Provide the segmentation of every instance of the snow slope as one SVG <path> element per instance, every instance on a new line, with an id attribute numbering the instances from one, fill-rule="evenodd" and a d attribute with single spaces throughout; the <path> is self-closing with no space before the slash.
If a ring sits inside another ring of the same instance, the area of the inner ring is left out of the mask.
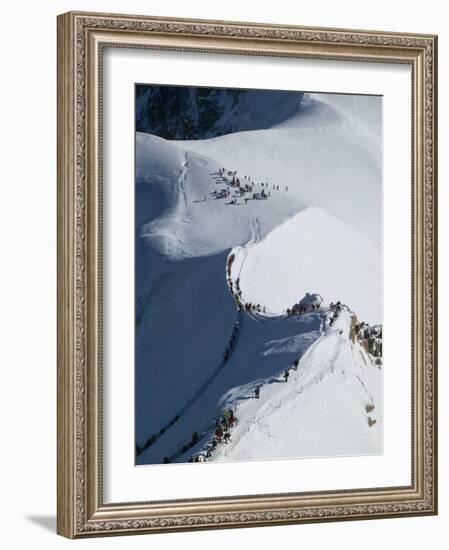
<path id="1" fill-rule="evenodd" d="M 222 398 L 229 392 L 233 392 L 235 402 L 243 401 L 251 397 L 255 384 L 275 384 L 279 376 L 292 360 L 301 355 L 320 334 L 321 321 L 318 315 L 311 315 L 306 318 L 274 318 L 266 319 L 250 316 L 242 312 L 237 317 L 240 326 L 234 350 L 225 364 L 221 357 L 207 369 L 207 361 L 203 360 L 193 367 L 188 354 L 182 361 L 183 367 L 190 366 L 188 374 L 179 368 L 171 377 L 171 386 L 176 389 L 179 385 L 191 400 L 187 410 L 182 410 L 186 402 L 180 401 L 173 411 L 181 417 L 148 450 L 138 457 L 138 463 L 161 463 L 164 456 L 172 456 L 185 444 L 189 442 L 194 431 L 202 434 L 199 444 L 201 446 L 212 436 L 215 419 L 221 414 L 223 407 Z M 203 373 L 204 379 L 212 376 L 212 380 L 204 390 L 198 386 L 188 391 L 186 387 L 194 370 Z M 178 456 L 174 461 L 185 462 L 195 449 L 191 449 L 188 453 Z M 224 351 L 227 341 L 219 351 Z M 234 318 L 228 328 L 233 327 Z M 162 391 L 158 381 L 158 392 Z M 206 359 L 208 346 L 206 343 Z"/>
<path id="2" fill-rule="evenodd" d="M 357 313 L 362 319 L 374 323 L 382 319 L 382 303 L 379 298 L 382 293 L 382 252 L 377 242 L 361 234 L 350 225 L 320 208 L 307 208 L 277 227 L 255 246 L 245 246 L 232 249 L 236 256 L 233 271 L 239 270 L 243 302 L 262 303 L 271 311 L 280 312 L 297 302 L 308 292 L 318 289 L 326 304 L 330 303 L 335 297 L 347 304 L 356 304 Z M 291 240 L 295 235 L 293 247 Z"/>
<path id="3" fill-rule="evenodd" d="M 284 120 L 279 121 L 273 128 L 308 128 L 325 127 L 329 129 L 336 126 L 344 127 L 363 138 L 361 144 L 366 146 L 368 153 L 374 147 L 376 156 L 381 155 L 382 119 L 382 110 L 379 108 L 382 100 L 380 96 L 376 97 L 371 96 L 344 94 L 306 94 L 301 103 L 301 109 Z"/>
<path id="4" fill-rule="evenodd" d="M 240 330 L 235 351 L 204 390 L 196 394 L 187 410 L 180 409 L 180 417 L 151 447 L 138 457 L 138 463 L 161 463 L 166 456 L 173 462 L 185 462 L 194 454 L 204 454 L 213 437 L 216 420 L 226 408 L 232 408 L 238 421 L 232 432 L 230 444 L 220 444 L 208 461 L 263 459 L 340 455 L 374 454 L 382 452 L 382 372 L 359 343 L 350 341 L 349 332 L 352 313 L 344 311 L 332 328 L 325 321 L 328 311 L 298 317 L 266 318 L 244 314 L 239 314 Z M 284 382 L 283 373 L 300 357 L 297 371 L 291 370 L 288 382 Z M 184 452 L 182 447 L 190 442 L 194 430 L 199 434 L 198 443 Z M 254 391 L 257 386 L 261 387 L 259 400 L 254 398 Z"/>
<path id="5" fill-rule="evenodd" d="M 142 223 L 139 230 L 140 236 L 167 257 L 176 260 L 188 257 L 197 257 L 219 253 L 238 244 L 242 244 L 265 235 L 286 219 L 293 216 L 307 206 L 300 195 L 283 191 L 271 192 L 270 201 L 253 201 L 234 207 L 224 205 L 228 201 L 214 199 L 211 192 L 224 188 L 215 174 L 222 165 L 214 159 L 182 148 L 178 145 L 154 136 L 138 133 L 136 141 L 137 186 L 148 190 L 148 186 L 164 194 L 164 202 L 159 217 L 148 223 Z M 255 185 L 254 191 L 260 191 L 262 188 L 259 180 Z M 144 211 L 146 207 L 139 204 L 139 210 Z M 236 141 L 236 148 L 241 145 Z"/>
<path id="6" fill-rule="evenodd" d="M 307 292 L 319 292 L 326 302 L 341 300 L 349 305 L 362 321 L 382 322 L 381 299 L 381 159 L 376 117 L 369 116 L 374 104 L 323 101 L 323 95 L 304 98 L 304 108 L 272 128 L 231 134 L 203 141 L 173 142 L 139 132 L 136 137 L 136 439 L 138 449 L 137 464 L 159 463 L 166 457 L 183 463 L 211 437 L 214 421 L 228 402 L 237 407 L 242 419 L 237 430 L 249 429 L 254 415 L 270 413 L 270 433 L 280 432 L 286 415 L 310 414 L 309 427 L 297 424 L 299 444 L 291 447 L 273 446 L 278 457 L 381 452 L 382 418 L 370 427 L 363 409 L 367 391 L 381 411 L 381 370 L 368 364 L 365 352 L 339 333 L 346 326 L 324 334 L 325 312 L 287 318 L 282 314 Z M 271 436 L 251 428 L 247 448 L 236 431 L 226 451 L 226 460 L 268 457 Z M 216 193 L 228 188 L 218 170 L 233 170 L 259 194 L 263 188 L 270 197 L 265 200 L 222 199 Z M 265 318 L 238 310 L 226 282 L 227 258 L 231 251 L 236 255 L 231 279 L 240 278 L 243 299 L 267 307 Z M 295 372 L 288 384 L 278 383 L 283 370 L 305 353 L 310 359 L 303 370 Z M 339 417 L 341 430 L 355 433 L 352 441 L 331 442 Z M 309 385 L 306 401 L 294 388 L 306 385 L 305 372 L 320 383 Z M 196 430 L 201 440 L 185 452 L 181 451 Z M 260 400 L 248 399 L 257 384 L 265 386 Z M 276 413 L 275 399 L 285 402 L 286 411 Z M 311 407 L 321 396 L 327 406 L 318 410 Z M 222 358 L 233 337 L 233 350 L 227 361 Z M 153 435 L 151 446 L 141 447 Z M 328 424 L 334 410 L 336 422 Z"/>
<path id="7" fill-rule="evenodd" d="M 165 201 L 158 217 L 140 225 L 140 236 L 164 255 L 175 260 L 217 254 L 235 246 L 251 247 L 246 268 L 246 279 L 255 281 L 246 294 L 251 301 L 262 302 L 277 315 L 299 300 L 306 291 L 319 290 L 328 301 L 339 299 L 352 306 L 361 318 L 373 324 L 382 322 L 381 300 L 376 298 L 382 294 L 381 202 L 382 198 L 380 154 L 362 138 L 375 127 L 366 108 L 366 98 L 362 97 L 358 108 L 356 99 L 351 99 L 351 118 L 344 118 L 344 109 L 306 96 L 303 118 L 294 116 L 290 123 L 274 129 L 236 133 L 209 140 L 190 142 L 170 142 L 147 134 L 137 133 L 136 158 L 138 186 L 164 193 Z M 271 195 L 269 201 L 253 201 L 235 206 L 224 206 L 226 200 L 215 200 L 210 193 L 221 188 L 216 173 L 220 167 L 237 169 L 240 176 L 247 175 L 254 184 L 254 191 L 261 191 L 264 181 Z M 254 246 L 274 230 L 273 234 L 256 248 Z M 359 111 L 365 115 L 359 119 L 354 118 Z"/>
<path id="8" fill-rule="evenodd" d="M 207 140 L 176 142 L 179 146 L 218 161 L 219 165 L 236 169 L 243 174 L 250 174 L 256 181 L 267 181 L 284 189 L 287 185 L 289 200 L 299 199 L 308 206 L 318 206 L 349 223 L 362 233 L 382 243 L 382 173 L 380 104 L 381 98 L 360 96 L 342 96 L 331 94 L 305 94 L 300 112 L 271 129 L 235 133 Z"/>

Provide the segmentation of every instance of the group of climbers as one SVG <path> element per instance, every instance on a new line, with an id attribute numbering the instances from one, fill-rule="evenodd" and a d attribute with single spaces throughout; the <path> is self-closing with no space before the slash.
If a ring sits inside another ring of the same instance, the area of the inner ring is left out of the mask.
<path id="1" fill-rule="evenodd" d="M 231 430 L 237 422 L 234 410 L 230 408 L 226 408 L 222 414 L 216 418 L 214 426 L 214 434 L 210 442 L 204 446 L 201 451 L 191 456 L 188 462 L 204 462 L 213 455 L 212 454 L 220 444 L 228 444 L 231 440 Z M 171 457 L 164 456 L 163 463 L 166 464 L 177 458 L 179 452 L 184 453 L 197 444 L 200 439 L 198 432 L 194 431 L 189 442 L 183 445 L 180 451 Z M 287 384 L 290 376 L 290 370 L 297 371 L 299 363 L 299 358 L 295 358 L 290 367 L 286 368 L 282 374 L 282 377 Z M 263 384 L 259 384 L 254 387 L 253 397 L 259 400 Z M 233 333 L 234 335 L 238 330 L 239 324 L 238 319 L 235 323 Z M 230 271 L 234 258 L 230 257 L 228 260 L 228 266 Z M 234 341 L 232 335 L 230 342 Z M 227 348 L 226 352 L 230 353 Z"/>
<path id="2" fill-rule="evenodd" d="M 220 417 L 216 419 L 215 426 L 215 436 L 219 444 L 223 439 L 225 443 L 230 439 L 230 435 L 229 431 L 234 425 L 237 420 L 234 413 L 233 409 L 227 408 Z"/>
<path id="3" fill-rule="evenodd" d="M 208 444 L 204 445 L 201 451 L 191 456 L 188 462 L 205 462 L 217 448 L 221 444 L 228 444 L 231 440 L 231 430 L 238 421 L 232 408 L 226 408 L 220 416 L 216 418 L 214 426 L 214 435 Z M 182 454 L 197 444 L 200 438 L 199 434 L 196 431 L 192 433 L 191 440 L 181 448 Z M 297 370 L 299 362 L 298 358 L 293 361 L 292 366 L 284 370 L 282 377 L 287 384 L 290 375 L 290 369 Z M 261 394 L 262 384 L 255 385 L 253 397 L 258 400 Z M 163 460 L 164 464 L 171 463 L 171 458 L 166 456 Z"/>
<path id="4" fill-rule="evenodd" d="M 203 447 L 201 451 L 190 458 L 188 462 L 204 462 L 211 457 L 213 452 L 217 449 L 218 445 L 223 444 L 227 444 L 231 439 L 231 430 L 237 422 L 234 410 L 230 408 L 226 408 L 222 414 L 216 419 L 215 424 L 214 436 L 210 442 Z"/>
<path id="5" fill-rule="evenodd" d="M 227 345 L 223 353 L 223 360 L 225 364 L 228 360 L 234 348 L 237 339 L 240 326 L 238 319 L 234 322 L 234 323 L 232 332 Z"/>
<path id="6" fill-rule="evenodd" d="M 255 304 L 248 302 L 250 303 L 245 303 L 244 306 L 245 311 L 249 312 L 262 313 L 266 313 L 266 307 L 259 304 Z"/>
<path id="7" fill-rule="evenodd" d="M 230 265 L 228 259 L 228 264 L 227 279 L 228 287 L 236 303 L 237 307 L 239 311 L 244 309 L 244 304 L 242 298 L 242 292 L 240 286 L 240 278 L 236 278 L 235 284 L 231 277 L 231 267 L 233 260 Z M 230 256 L 234 256 L 233 254 Z"/>
<path id="8" fill-rule="evenodd" d="M 227 170 L 223 167 L 213 174 L 217 176 L 216 184 L 225 184 L 226 188 L 218 190 L 214 190 L 211 194 L 214 199 L 221 199 L 231 197 L 231 200 L 225 203 L 227 205 L 238 205 L 243 204 L 247 205 L 249 200 L 267 200 L 271 195 L 270 191 L 267 191 L 269 186 L 269 182 L 256 182 L 251 179 L 250 176 L 244 175 L 243 178 L 237 176 L 237 170 Z M 272 184 L 272 190 L 279 191 L 281 186 Z M 262 187 L 261 192 L 256 192 L 254 188 L 259 185 Z M 243 202 L 238 202 L 237 198 L 243 198 Z M 285 191 L 288 192 L 288 186 L 285 186 Z M 231 196 L 231 189 L 233 193 Z"/>
<path id="9" fill-rule="evenodd" d="M 338 300 L 335 304 L 331 302 L 329 306 L 329 308 L 332 313 L 330 317 L 328 319 L 329 327 L 333 326 L 337 320 L 340 314 L 343 309 L 349 310 L 349 308 L 344 304 L 343 304 L 339 301 Z"/>

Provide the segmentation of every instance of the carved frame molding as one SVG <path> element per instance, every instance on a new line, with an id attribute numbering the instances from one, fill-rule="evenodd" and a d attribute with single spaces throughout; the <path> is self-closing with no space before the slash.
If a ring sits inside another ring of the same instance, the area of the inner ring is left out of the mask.
<path id="1" fill-rule="evenodd" d="M 99 535 L 264 525 L 433 514 L 437 513 L 437 418 L 436 414 L 437 322 L 436 116 L 437 100 L 437 36 L 258 24 L 71 12 L 58 17 L 58 533 L 71 538 Z M 104 504 L 102 496 L 102 255 L 102 183 L 101 130 L 102 51 L 104 47 L 123 47 L 295 57 L 363 62 L 406 63 L 412 67 L 412 163 L 412 219 L 413 342 L 412 435 L 412 485 L 407 487 L 382 488 L 279 495 L 255 495 L 157 502 Z"/>

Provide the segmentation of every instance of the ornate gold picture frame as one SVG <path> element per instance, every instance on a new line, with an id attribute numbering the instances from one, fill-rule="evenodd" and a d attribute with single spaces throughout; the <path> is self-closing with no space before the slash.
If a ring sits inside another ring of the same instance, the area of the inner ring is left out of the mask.
<path id="1" fill-rule="evenodd" d="M 437 147 L 437 37 L 432 35 L 312 28 L 246 23 L 71 12 L 58 16 L 58 533 L 69 538 L 111 535 L 257 526 L 312 522 L 428 515 L 437 514 Z M 103 358 L 104 267 L 103 262 L 103 200 L 105 183 L 103 179 L 103 55 L 106 48 L 188 52 L 255 57 L 289 58 L 366 63 L 402 64 L 411 68 L 411 225 L 410 229 L 411 255 L 410 275 L 412 282 L 410 389 L 411 411 L 410 485 L 298 492 L 268 493 L 261 488 L 260 494 L 154 500 L 150 490 L 146 501 L 106 502 L 104 498 L 103 397 L 103 374 L 107 366 Z"/>

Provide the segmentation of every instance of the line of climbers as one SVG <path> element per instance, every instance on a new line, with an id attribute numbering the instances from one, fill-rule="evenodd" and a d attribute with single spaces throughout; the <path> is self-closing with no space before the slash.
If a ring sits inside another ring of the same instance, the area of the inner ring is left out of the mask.
<path id="1" fill-rule="evenodd" d="M 372 352 L 368 350 L 376 350 L 373 354 L 382 354 L 382 326 L 371 327 L 365 323 L 354 324 L 354 330 L 360 341 L 367 341 L 365 347 L 370 354 Z M 226 271 L 227 275 L 228 284 L 237 304 L 239 310 L 244 309 L 247 311 L 266 312 L 266 308 L 248 303 L 243 304 L 241 300 L 241 290 L 239 284 L 239 278 L 236 279 L 234 292 L 231 276 L 231 271 L 232 265 L 235 259 L 235 254 L 230 254 L 228 258 Z M 320 309 L 322 299 L 320 295 L 307 293 L 303 299 L 293 307 L 290 315 L 296 315 Z M 165 432 L 165 431 L 179 420 L 180 415 L 178 414 L 162 427 L 158 433 L 150 436 L 142 446 L 136 445 L 136 455 L 138 456 L 156 442 Z M 234 324 L 232 332 L 226 348 L 223 354 L 223 363 L 227 362 L 234 348 L 240 328 L 240 324 L 237 318 Z M 330 303 L 330 309 L 335 312 L 329 321 L 329 326 L 334 323 L 343 308 L 347 309 L 349 308 L 339 301 L 336 304 Z M 284 372 L 283 377 L 286 383 L 288 381 L 290 369 L 297 370 L 300 359 L 295 359 L 291 367 L 287 368 Z M 196 444 L 198 439 L 198 433 L 194 431 L 191 441 L 182 447 L 183 453 Z M 254 398 L 259 399 L 262 385 L 257 385 L 254 391 Z M 228 428 L 223 435 L 226 443 L 231 438 Z M 164 457 L 164 463 L 172 462 L 170 457 Z M 233 412 L 231 410 L 232 418 L 230 427 L 232 427 L 234 420 Z M 375 346 L 372 344 L 374 336 L 377 338 Z M 380 338 L 380 346 L 377 340 Z M 296 310 L 295 306 L 300 306 Z"/>
<path id="2" fill-rule="evenodd" d="M 226 363 L 230 357 L 236 343 L 240 327 L 240 323 L 237 319 L 234 324 L 232 333 L 228 342 L 228 344 L 223 353 L 223 359 L 224 363 Z"/>
<path id="3" fill-rule="evenodd" d="M 339 301 L 335 302 L 337 303 L 332 303 L 332 301 L 329 305 L 329 309 L 334 313 L 330 316 L 329 321 L 329 326 L 333 326 L 333 325 L 338 318 L 340 314 L 343 310 L 348 311 L 349 311 L 349 307 L 345 304 L 343 304 Z"/>
<path id="4" fill-rule="evenodd" d="M 227 444 L 231 439 L 231 430 L 239 420 L 235 415 L 235 410 L 228 408 L 215 420 L 214 429 L 214 436 L 199 452 L 194 454 L 189 458 L 188 462 L 205 462 L 217 448 L 221 444 Z M 186 452 L 198 443 L 199 439 L 199 434 L 195 431 L 192 435 L 191 439 L 188 443 L 183 445 L 180 450 L 169 457 L 165 456 L 162 463 L 166 464 L 171 462 Z M 294 359 L 291 366 L 285 369 L 282 375 L 283 380 L 287 383 L 290 375 L 290 370 L 296 371 L 298 368 L 300 357 Z M 261 389 L 264 384 L 259 384 L 254 389 L 253 397 L 259 400 Z"/>
<path id="5" fill-rule="evenodd" d="M 260 303 L 256 304 L 244 302 L 242 298 L 242 291 L 240 287 L 240 280 L 239 276 L 234 282 L 231 276 L 231 269 L 233 264 L 235 260 L 235 254 L 233 253 L 229 255 L 227 262 L 226 274 L 228 287 L 236 303 L 238 310 L 240 311 L 244 310 L 248 312 L 263 314 L 261 313 L 266 313 L 266 307 L 261 305 Z"/>
<path id="6" fill-rule="evenodd" d="M 166 432 L 166 430 L 172 426 L 179 420 L 180 416 L 181 415 L 177 414 L 166 424 L 156 433 L 150 436 L 141 447 L 136 443 L 136 456 L 138 456 L 150 447 Z"/>
<path id="7" fill-rule="evenodd" d="M 224 410 L 223 414 L 216 419 L 214 429 L 215 427 L 214 435 L 209 443 L 203 446 L 201 451 L 191 456 L 188 462 L 204 462 L 210 457 L 220 444 L 227 444 L 231 439 L 231 428 L 238 422 L 233 409 L 228 408 Z"/>
<path id="8" fill-rule="evenodd" d="M 187 443 L 183 445 L 182 446 L 180 450 L 176 451 L 173 455 L 169 456 L 165 456 L 163 459 L 163 463 L 166 464 L 173 462 L 177 458 L 186 452 L 191 448 L 197 443 L 199 439 L 199 435 L 197 431 L 194 431 L 192 434 L 191 440 Z"/>

